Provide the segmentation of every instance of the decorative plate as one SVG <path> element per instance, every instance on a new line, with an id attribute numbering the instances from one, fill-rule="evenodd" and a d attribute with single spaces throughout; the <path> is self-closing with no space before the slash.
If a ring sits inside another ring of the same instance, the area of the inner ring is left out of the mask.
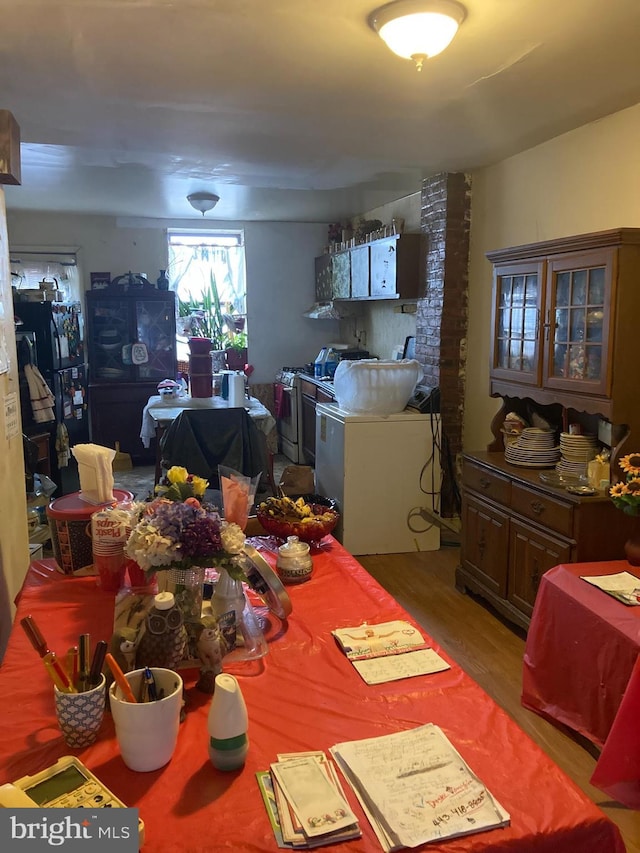
<path id="1" fill-rule="evenodd" d="M 285 619 L 292 613 L 292 603 L 290 598 L 278 576 L 255 548 L 245 542 L 244 550 L 250 565 L 244 566 L 249 586 L 257 593 L 271 611 L 281 619 Z"/>
<path id="2" fill-rule="evenodd" d="M 147 346 L 141 342 L 137 342 L 132 345 L 131 356 L 132 363 L 135 365 L 145 364 L 149 361 Z"/>

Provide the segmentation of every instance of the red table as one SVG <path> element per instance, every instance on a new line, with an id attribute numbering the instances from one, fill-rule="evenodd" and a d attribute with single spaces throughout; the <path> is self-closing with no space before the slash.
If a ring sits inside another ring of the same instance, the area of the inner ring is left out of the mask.
<path id="1" fill-rule="evenodd" d="M 583 580 L 581 576 L 614 574 L 623 571 L 639 574 L 625 561 L 559 565 L 544 574 L 539 588 L 526 643 L 523 670 L 522 705 L 549 719 L 565 724 L 601 747 L 603 751 L 591 782 L 630 808 L 640 808 L 640 666 L 640 607 L 627 606 Z"/>
<path id="2" fill-rule="evenodd" d="M 97 742 L 80 753 L 81 759 L 127 804 L 138 807 L 146 826 L 147 849 L 153 853 L 231 850 L 242 853 L 278 850 L 255 782 L 255 771 L 266 769 L 280 751 L 327 749 L 339 741 L 380 735 L 436 722 L 511 816 L 511 826 L 423 847 L 432 853 L 525 851 L 535 853 L 625 853 L 618 829 L 540 749 L 442 650 L 433 647 L 453 665 L 446 672 L 368 687 L 336 645 L 330 631 L 336 627 L 401 618 L 416 623 L 331 536 L 326 538 L 322 553 L 314 555 L 314 574 L 309 582 L 289 588 L 294 610 L 285 625 L 274 619 L 267 657 L 228 669 L 238 676 L 249 712 L 250 749 L 244 770 L 221 774 L 209 764 L 206 719 L 210 698 L 199 693 L 185 670 L 189 710 L 171 763 L 159 771 L 138 774 L 126 768 L 118 754 L 111 718 L 107 716 Z M 19 625 L 14 626 L 0 674 L 0 714 L 6 736 L 0 740 L 0 783 L 40 770 L 66 752 L 56 725 L 51 687 L 43 668 Z M 52 648 L 64 650 L 86 629 L 95 640 L 110 634 L 113 597 L 97 588 L 95 578 L 69 578 L 57 574 L 48 560 L 32 564 L 19 600 L 17 619 L 32 612 Z M 350 803 L 362 821 L 363 838 L 333 847 L 346 853 L 381 850 L 361 809 L 349 792 Z M 273 564 L 273 554 L 264 555 Z"/>

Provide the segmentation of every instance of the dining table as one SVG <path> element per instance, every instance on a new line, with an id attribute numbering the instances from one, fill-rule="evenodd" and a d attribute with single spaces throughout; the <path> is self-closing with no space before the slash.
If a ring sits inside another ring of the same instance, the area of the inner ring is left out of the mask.
<path id="1" fill-rule="evenodd" d="M 636 576 L 640 589 L 640 568 L 631 566 L 626 560 L 559 564 L 545 573 L 541 579 L 527 636 L 523 661 L 522 705 L 557 724 L 565 725 L 590 741 L 601 751 L 590 782 L 629 808 L 640 809 L 640 624 L 640 605 L 628 605 L 584 579 L 625 573 Z"/>
<path id="2" fill-rule="evenodd" d="M 164 433 L 181 412 L 188 409 L 225 409 L 230 407 L 228 399 L 220 395 L 215 395 L 208 397 L 195 397 L 186 394 L 173 398 L 169 398 L 158 395 L 151 395 L 143 409 L 140 436 L 143 446 L 149 448 L 152 440 L 156 439 L 155 484 L 159 482 L 161 475 L 161 451 L 160 442 Z M 266 438 L 276 425 L 275 419 L 269 410 L 257 399 L 249 396 L 244 399 L 244 407 L 258 428 L 265 441 L 265 451 L 270 462 L 268 476 L 269 482 L 273 489 L 272 455 L 267 448 Z"/>
<path id="3" fill-rule="evenodd" d="M 138 773 L 126 767 L 119 753 L 111 715 L 107 712 L 95 743 L 74 753 L 125 804 L 136 809 L 146 828 L 146 849 L 155 853 L 193 853 L 228 850 L 238 853 L 275 852 L 279 848 L 255 776 L 268 769 L 280 753 L 324 751 L 339 743 L 409 731 L 429 723 L 437 725 L 470 768 L 510 816 L 507 826 L 434 841 L 415 849 L 437 853 L 624 853 L 624 844 L 617 827 L 428 634 L 428 624 L 418 624 L 331 534 L 312 546 L 312 574 L 306 582 L 284 587 L 291 613 L 270 606 L 268 596 L 256 602 L 255 611 L 267 641 L 267 654 L 253 660 L 223 660 L 223 670 L 236 677 L 247 707 L 249 748 L 243 768 L 232 771 L 217 770 L 209 759 L 207 721 L 212 696 L 197 690 L 198 669 L 183 669 L 185 712 L 173 758 L 162 769 Z M 58 572 L 52 559 L 32 561 L 17 599 L 17 613 L 0 673 L 0 715 L 6 735 L 0 740 L 0 784 L 43 770 L 69 751 L 56 724 L 53 691 L 48 675 L 19 623 L 26 614 L 34 617 L 50 649 L 65 650 L 87 631 L 93 642 L 111 637 L 116 594 L 103 591 L 95 577 L 67 577 Z M 442 671 L 373 684 L 366 683 L 334 638 L 333 630 L 395 621 L 407 620 L 449 667 Z M 372 853 L 382 847 L 349 785 L 343 780 L 346 797 L 360 824 L 361 837 L 329 846 L 340 853 Z M 277 539 L 262 534 L 247 539 L 273 571 L 276 567 Z"/>

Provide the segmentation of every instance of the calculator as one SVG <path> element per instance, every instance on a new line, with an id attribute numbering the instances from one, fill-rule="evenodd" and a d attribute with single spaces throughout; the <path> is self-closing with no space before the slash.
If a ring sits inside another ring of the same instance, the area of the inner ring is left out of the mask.
<path id="1" fill-rule="evenodd" d="M 15 808 L 23 807 L 94 808 L 126 807 L 124 803 L 117 797 L 77 758 L 69 755 L 61 757 L 55 764 L 36 774 L 22 777 L 13 783 L 0 786 L 0 806 Z M 144 823 L 139 819 L 139 847 L 144 844 Z"/>

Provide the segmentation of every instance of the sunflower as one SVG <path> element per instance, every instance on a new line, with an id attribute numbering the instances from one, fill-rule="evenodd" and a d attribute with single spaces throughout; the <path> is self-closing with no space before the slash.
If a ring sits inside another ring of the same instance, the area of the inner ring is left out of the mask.
<path id="1" fill-rule="evenodd" d="M 625 480 L 614 484 L 609 490 L 609 494 L 615 506 L 628 515 L 635 516 L 640 516 L 640 453 L 631 453 L 620 459 L 619 464 L 621 468 L 626 474 Z"/>
<path id="2" fill-rule="evenodd" d="M 635 452 L 622 457 L 619 461 L 620 468 L 628 475 L 635 477 L 640 477 L 640 453 L 635 453 Z"/>
<path id="3" fill-rule="evenodd" d="M 627 488 L 626 483 L 620 482 L 611 487 L 610 492 L 610 497 L 620 497 L 627 493 Z"/>

